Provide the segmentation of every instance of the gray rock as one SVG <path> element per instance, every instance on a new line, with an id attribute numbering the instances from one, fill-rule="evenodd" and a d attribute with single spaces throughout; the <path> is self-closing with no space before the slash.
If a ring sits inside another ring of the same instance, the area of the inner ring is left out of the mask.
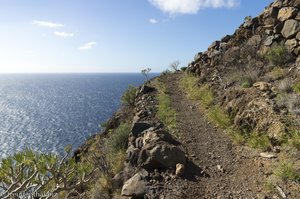
<path id="1" fill-rule="evenodd" d="M 277 17 L 279 9 L 274 7 L 270 7 L 268 8 L 267 8 L 263 14 L 263 22 L 265 26 L 275 26 L 278 20 L 277 21 Z"/>
<path id="2" fill-rule="evenodd" d="M 299 44 L 297 40 L 295 39 L 290 39 L 286 41 L 285 44 L 286 45 L 289 52 L 292 52 L 298 45 L 299 47 Z"/>
<path id="3" fill-rule="evenodd" d="M 276 8 L 280 8 L 284 5 L 283 4 L 282 0 L 276 0 L 273 4 L 272 6 Z"/>
<path id="4" fill-rule="evenodd" d="M 148 129 L 152 126 L 150 123 L 146 122 L 136 122 L 133 124 L 132 131 L 131 129 L 132 134 L 134 137 L 138 137 L 142 132 Z"/>
<path id="5" fill-rule="evenodd" d="M 257 82 L 253 84 L 253 87 L 258 88 L 260 90 L 266 92 L 264 91 L 269 91 L 271 88 L 271 84 L 266 82 Z"/>
<path id="6" fill-rule="evenodd" d="M 147 190 L 145 178 L 146 177 L 148 176 L 148 172 L 147 171 L 143 171 L 134 175 L 133 177 L 126 181 L 122 188 L 122 192 L 121 195 L 124 196 L 131 197 L 136 199 L 139 198 L 144 198 L 142 197 L 146 194 Z"/>
<path id="7" fill-rule="evenodd" d="M 228 43 L 223 42 L 221 43 L 220 44 L 220 50 L 222 51 L 226 51 L 228 48 Z"/>
<path id="8" fill-rule="evenodd" d="M 295 18 L 296 20 L 300 21 L 300 11 Z"/>
<path id="9" fill-rule="evenodd" d="M 292 0 L 291 3 L 292 6 L 297 7 L 299 8 L 300 6 L 300 0 Z"/>
<path id="10" fill-rule="evenodd" d="M 166 131 L 162 130 L 159 130 L 155 131 L 149 131 L 144 134 L 142 140 L 142 145 L 150 144 L 152 143 L 156 143 L 162 141 L 164 141 L 171 144 L 178 145 L 179 145 L 179 142 L 174 139 L 171 134 Z"/>
<path id="11" fill-rule="evenodd" d="M 262 39 L 260 35 L 255 35 L 253 36 L 248 40 L 247 45 L 254 46 L 258 46 L 261 42 Z"/>
<path id="12" fill-rule="evenodd" d="M 137 163 L 140 151 L 140 149 L 136 148 L 135 147 L 131 145 L 131 146 L 128 147 L 126 151 L 126 161 L 130 163 L 131 165 L 135 166 Z"/>
<path id="13" fill-rule="evenodd" d="M 284 26 L 281 32 L 284 37 L 286 38 L 290 38 L 292 37 L 299 32 L 300 28 L 300 22 L 296 20 L 292 19 L 288 19 L 290 20 L 285 21 Z"/>
<path id="14" fill-rule="evenodd" d="M 186 164 L 186 159 L 185 154 L 181 149 L 180 147 L 163 142 L 159 142 L 161 143 L 148 144 L 143 147 L 140 153 L 138 164 L 139 165 L 143 168 L 148 169 L 146 170 L 162 169 L 175 168 L 176 164 L 180 163 L 184 165 Z"/>
<path id="15" fill-rule="evenodd" d="M 200 60 L 202 56 L 202 52 L 197 53 L 194 57 L 195 62 L 196 61 Z"/>
<path id="16" fill-rule="evenodd" d="M 258 19 L 256 16 L 255 18 L 251 18 L 247 19 L 247 17 L 243 25 L 244 28 L 250 28 L 254 29 L 258 27 Z"/>
<path id="17" fill-rule="evenodd" d="M 296 36 L 296 39 L 300 41 L 300 32 L 298 32 Z"/>
<path id="18" fill-rule="evenodd" d="M 118 173 L 113 177 L 114 178 L 112 180 L 113 184 L 114 187 L 118 189 L 119 189 L 123 186 L 124 182 L 128 180 L 128 176 L 126 172 L 122 171 Z"/>
<path id="19" fill-rule="evenodd" d="M 298 9 L 293 7 L 284 7 L 280 9 L 277 17 L 279 21 L 285 21 L 289 19 L 293 18 L 297 15 L 298 11 Z"/>
<path id="20" fill-rule="evenodd" d="M 220 54 L 222 53 L 218 50 L 213 50 L 208 53 L 208 57 L 211 58 L 215 57 Z"/>
<path id="21" fill-rule="evenodd" d="M 300 55 L 300 46 L 296 48 L 293 50 L 293 53 L 296 55 Z M 298 63 L 299 63 L 299 62 L 298 61 Z"/>
<path id="22" fill-rule="evenodd" d="M 273 42 L 274 38 L 273 34 L 272 36 L 267 37 L 264 43 L 265 46 L 271 46 Z"/>
<path id="23" fill-rule="evenodd" d="M 208 48 L 208 49 L 212 49 L 217 48 L 219 47 L 220 41 L 214 41 Z"/>

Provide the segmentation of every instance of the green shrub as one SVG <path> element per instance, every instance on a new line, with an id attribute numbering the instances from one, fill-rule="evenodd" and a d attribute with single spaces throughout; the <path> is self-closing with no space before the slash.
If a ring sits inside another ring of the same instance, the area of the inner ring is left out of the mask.
<path id="1" fill-rule="evenodd" d="M 267 150 L 272 146 L 270 141 L 267 135 L 263 134 L 260 134 L 256 132 L 254 132 L 250 134 L 248 138 L 247 136 L 247 142 L 251 147 L 259 149 L 266 151 Z"/>
<path id="2" fill-rule="evenodd" d="M 296 169 L 292 163 L 290 163 L 282 162 L 279 167 L 275 170 L 275 174 L 280 177 L 284 180 L 286 181 L 289 180 L 297 182 L 300 182 L 300 173 L 299 169 Z"/>
<path id="3" fill-rule="evenodd" d="M 300 94 L 300 82 L 296 83 L 293 87 L 293 91 L 296 93 Z"/>
<path id="4" fill-rule="evenodd" d="M 191 99 L 198 100 L 206 107 L 210 106 L 212 104 L 214 97 L 213 93 L 210 88 L 209 85 L 205 84 L 200 86 L 199 84 L 198 86 L 198 78 L 194 76 L 188 75 L 184 76 L 181 81 L 181 86 L 185 91 Z"/>
<path id="5" fill-rule="evenodd" d="M 294 147 L 298 150 L 300 150 L 300 131 L 296 130 L 292 130 L 292 133 L 291 131 L 288 139 L 289 144 Z"/>
<path id="6" fill-rule="evenodd" d="M 229 128 L 228 130 L 227 128 L 227 133 L 229 134 L 232 139 L 234 143 L 239 144 L 244 144 L 246 142 L 246 138 L 245 135 L 240 132 L 235 130 L 231 128 Z"/>
<path id="7" fill-rule="evenodd" d="M 283 68 L 278 67 L 274 67 L 276 68 L 273 68 L 269 74 L 269 76 L 273 81 L 276 80 L 283 78 L 285 75 L 286 74 Z"/>
<path id="8" fill-rule="evenodd" d="M 133 107 L 135 102 L 135 98 L 137 90 L 137 88 L 131 85 L 129 85 L 127 89 L 124 93 L 122 97 L 121 98 L 121 103 L 126 106 L 130 106 Z"/>
<path id="9" fill-rule="evenodd" d="M 266 54 L 264 54 L 264 58 L 270 63 L 274 64 L 276 66 L 282 66 L 290 62 L 291 60 L 291 56 L 287 49 L 285 45 L 277 45 L 279 46 L 275 46 L 271 48 L 270 48 Z"/>
<path id="10" fill-rule="evenodd" d="M 231 118 L 221 109 L 222 108 L 218 106 L 214 106 L 210 108 L 209 107 L 208 114 L 208 118 L 214 123 L 221 128 L 226 129 L 228 129 L 232 124 Z"/>
<path id="11" fill-rule="evenodd" d="M 241 88 L 250 88 L 253 84 L 253 82 L 251 80 L 247 79 L 243 81 L 241 86 L 243 87 Z"/>
<path id="12" fill-rule="evenodd" d="M 131 130 L 131 125 L 128 123 L 122 123 L 119 127 L 112 131 L 108 139 L 107 138 L 107 143 L 109 152 L 113 154 L 117 154 L 120 151 L 125 151 L 127 148 L 128 144 L 128 140 L 129 134 Z"/>

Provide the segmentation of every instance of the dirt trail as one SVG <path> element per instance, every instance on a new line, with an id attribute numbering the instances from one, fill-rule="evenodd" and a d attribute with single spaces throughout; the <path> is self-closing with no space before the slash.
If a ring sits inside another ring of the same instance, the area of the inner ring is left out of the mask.
<path id="1" fill-rule="evenodd" d="M 227 134 L 222 130 L 217 128 L 206 120 L 203 114 L 199 111 L 197 102 L 187 99 L 186 95 L 179 87 L 180 78 L 182 74 L 177 73 L 173 74 L 161 76 L 161 80 L 165 83 L 172 101 L 172 105 L 178 114 L 177 119 L 178 128 L 181 134 L 181 141 L 187 150 L 190 162 L 187 166 L 187 172 L 185 178 L 188 180 L 180 179 L 176 180 L 172 188 L 164 194 L 165 198 L 242 198 L 267 198 L 268 194 L 265 190 L 266 177 L 270 174 L 269 167 L 271 161 L 277 161 L 259 157 L 259 152 L 245 147 L 237 146 L 232 142 Z"/>

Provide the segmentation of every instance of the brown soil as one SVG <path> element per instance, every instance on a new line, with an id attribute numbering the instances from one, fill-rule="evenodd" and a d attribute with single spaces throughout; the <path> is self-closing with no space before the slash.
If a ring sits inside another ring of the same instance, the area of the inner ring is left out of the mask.
<path id="1" fill-rule="evenodd" d="M 189 162 L 186 169 L 186 174 L 181 178 L 177 178 L 168 185 L 165 185 L 164 192 L 160 198 L 241 198 L 281 198 L 275 193 L 268 192 L 266 187 L 267 177 L 272 174 L 270 167 L 273 161 L 279 161 L 276 159 L 266 159 L 259 157 L 259 151 L 243 146 L 235 145 L 225 131 L 217 128 L 207 120 L 201 111 L 199 111 L 199 104 L 195 101 L 189 100 L 179 86 L 180 79 L 182 75 L 181 73 L 161 75 L 161 81 L 165 83 L 172 101 L 172 105 L 178 114 L 177 117 L 177 123 L 180 134 L 180 139 L 187 151 Z"/>

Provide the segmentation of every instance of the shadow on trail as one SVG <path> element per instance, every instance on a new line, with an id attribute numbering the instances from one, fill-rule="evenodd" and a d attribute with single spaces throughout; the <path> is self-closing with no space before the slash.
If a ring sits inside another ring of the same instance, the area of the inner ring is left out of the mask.
<path id="1" fill-rule="evenodd" d="M 188 160 L 185 171 L 186 171 L 182 177 L 185 179 L 189 180 L 190 181 L 194 181 L 194 182 L 198 181 L 197 178 L 198 177 L 209 177 L 211 176 L 207 173 L 205 171 L 195 164 L 190 160 Z"/>

